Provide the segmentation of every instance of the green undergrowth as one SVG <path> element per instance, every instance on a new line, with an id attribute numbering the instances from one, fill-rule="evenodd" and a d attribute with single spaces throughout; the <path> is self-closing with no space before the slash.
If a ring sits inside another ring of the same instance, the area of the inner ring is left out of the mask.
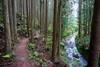
<path id="1" fill-rule="evenodd" d="M 36 47 L 35 43 L 31 43 L 28 45 L 28 49 L 30 53 L 29 54 L 29 58 L 30 60 L 34 60 L 40 63 L 41 65 L 46 65 L 48 63 L 43 59 L 41 58 L 40 54 L 36 51 Z M 60 42 L 60 57 L 63 62 L 66 63 L 66 53 L 64 48 L 65 46 L 63 42 Z M 47 43 L 47 47 L 46 47 L 49 51 L 50 53 L 51 51 L 52 46 L 51 48 L 52 42 L 52 36 L 48 36 Z M 43 67 L 44 67 L 45 66 L 43 66 Z"/>
<path id="2" fill-rule="evenodd" d="M 14 57 L 12 53 L 10 52 L 6 52 L 1 56 L 0 57 L 0 61 L 4 61 L 8 60 L 11 61 L 12 60 L 13 62 L 14 58 Z"/>
<path id="3" fill-rule="evenodd" d="M 64 42 L 60 42 L 60 57 L 66 64 L 66 51 L 65 48 L 64 50 L 65 46 Z M 47 49 L 48 47 L 51 52 L 52 50 L 50 49 L 52 49 L 51 45 L 52 47 L 52 36 L 49 35 L 47 39 Z"/>
<path id="4" fill-rule="evenodd" d="M 65 64 L 67 62 L 66 53 L 65 46 L 64 42 L 60 42 L 60 57 L 64 62 Z"/>
<path id="5" fill-rule="evenodd" d="M 34 43 L 30 43 L 28 46 L 29 54 L 29 58 L 30 60 L 34 60 L 39 63 L 42 67 L 46 67 L 47 64 L 45 60 L 41 58 L 40 54 L 36 51 L 36 45 Z"/>
<path id="6" fill-rule="evenodd" d="M 78 49 L 78 50 L 83 56 L 86 60 L 88 60 L 89 50 L 90 38 L 89 36 L 85 36 L 81 38 L 83 39 L 79 39 L 77 35 L 76 40 L 76 45 Z"/>

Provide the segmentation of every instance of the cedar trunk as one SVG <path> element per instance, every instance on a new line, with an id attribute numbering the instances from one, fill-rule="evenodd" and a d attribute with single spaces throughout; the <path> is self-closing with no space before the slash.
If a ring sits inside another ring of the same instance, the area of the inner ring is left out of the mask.
<path id="1" fill-rule="evenodd" d="M 5 24 L 4 22 L 5 26 L 5 30 L 6 42 L 7 50 L 10 51 L 11 51 L 11 47 L 12 49 L 11 44 L 11 34 L 10 25 L 9 18 L 9 14 L 8 10 L 9 12 L 8 7 L 8 0 L 4 0 L 4 16 Z"/>
<path id="2" fill-rule="evenodd" d="M 58 53 L 59 49 L 60 37 L 60 19 L 59 21 L 60 17 L 60 12 L 59 11 L 60 5 L 59 7 L 60 2 L 59 4 L 60 0 L 54 0 L 54 12 L 53 25 L 53 38 L 52 51 L 52 61 L 55 62 L 57 57 L 58 57 L 59 51 Z"/>
<path id="3" fill-rule="evenodd" d="M 98 65 L 99 61 L 99 57 L 100 47 L 100 0 L 95 0 L 94 9 L 93 17 L 92 22 L 92 28 L 91 37 L 90 50 L 90 54 L 88 63 L 88 67 L 100 67 Z"/>

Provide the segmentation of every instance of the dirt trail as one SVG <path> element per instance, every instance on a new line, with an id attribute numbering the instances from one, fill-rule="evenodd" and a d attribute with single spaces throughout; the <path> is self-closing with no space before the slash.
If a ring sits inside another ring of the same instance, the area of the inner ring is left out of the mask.
<path id="1" fill-rule="evenodd" d="M 28 43 L 29 43 L 29 38 L 23 38 L 19 40 L 19 43 L 17 43 L 15 48 L 15 60 L 16 60 L 16 64 L 15 64 L 16 66 L 15 67 L 40 67 L 40 65 L 39 66 L 37 62 L 33 60 L 33 61 L 32 61 L 28 59 L 28 55 L 30 54 L 28 53 L 28 49 L 27 49 Z M 42 58 L 44 58 L 48 60 L 48 64 L 47 64 L 47 67 L 54 67 L 54 64 L 52 62 L 50 62 L 49 54 L 47 52 L 42 55 Z M 59 67 L 66 67 L 66 65 L 61 64 L 62 66 L 59 66 Z M 38 44 L 39 45 L 39 44 Z M 42 46 L 42 45 L 41 45 Z M 43 47 L 42 48 L 43 48 Z M 49 60 L 48 59 L 49 59 Z M 58 67 L 58 66 L 57 66 Z"/>
<path id="2" fill-rule="evenodd" d="M 15 55 L 16 63 L 16 67 L 34 67 L 34 65 L 32 65 L 30 61 L 28 59 L 28 51 L 27 47 L 29 40 L 28 38 L 22 38 L 22 39 L 18 41 L 20 42 L 16 45 L 15 50 Z"/>

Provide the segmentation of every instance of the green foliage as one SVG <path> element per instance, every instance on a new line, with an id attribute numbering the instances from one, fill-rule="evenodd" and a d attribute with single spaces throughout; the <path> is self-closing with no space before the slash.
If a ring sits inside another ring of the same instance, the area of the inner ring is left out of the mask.
<path id="1" fill-rule="evenodd" d="M 62 60 L 66 63 L 67 62 L 66 55 L 65 44 L 62 42 L 60 42 L 60 56 Z"/>
<path id="2" fill-rule="evenodd" d="M 51 49 L 52 41 L 52 36 L 50 34 L 47 38 L 47 48 Z"/>
<path id="3" fill-rule="evenodd" d="M 12 56 L 12 54 L 10 53 L 8 53 L 2 56 L 4 58 L 11 58 Z"/>
<path id="4" fill-rule="evenodd" d="M 21 35 L 27 35 L 28 34 L 27 31 L 27 26 L 25 20 L 26 20 L 26 16 L 22 15 L 19 13 L 16 14 L 17 18 L 17 30 L 20 36 Z"/>
<path id="5" fill-rule="evenodd" d="M 62 34 L 61 34 L 63 38 L 67 38 L 65 37 L 69 36 L 75 32 L 77 32 L 78 26 L 77 28 L 77 23 L 73 22 L 69 23 L 68 24 L 68 25 L 64 30 Z"/>
<path id="6" fill-rule="evenodd" d="M 52 49 L 52 37 L 53 39 L 52 34 L 52 30 L 53 32 L 52 28 L 52 24 L 49 24 L 48 28 L 48 32 L 47 41 L 46 48 L 51 51 Z"/>
<path id="7" fill-rule="evenodd" d="M 29 54 L 29 59 L 37 61 L 39 63 L 41 63 L 39 64 L 43 66 L 41 67 L 46 67 L 47 64 L 45 60 L 41 58 L 40 54 L 36 51 L 36 45 L 32 43 L 31 42 L 28 46 L 28 49 L 30 53 Z"/>
<path id="8" fill-rule="evenodd" d="M 77 35 L 76 41 L 77 45 L 86 47 L 87 49 L 90 43 L 90 37 L 88 36 L 81 37 L 83 38 L 81 40 Z"/>
<path id="9" fill-rule="evenodd" d="M 49 24 L 48 29 L 48 34 L 52 33 L 53 29 L 52 31 L 52 26 L 53 25 Z"/>
<path id="10" fill-rule="evenodd" d="M 12 60 L 13 58 L 13 54 L 10 52 L 6 52 L 2 55 L 2 59 L 8 60 Z"/>
<path id="11" fill-rule="evenodd" d="M 30 43 L 28 46 L 28 50 L 31 51 L 35 50 L 36 47 L 34 43 Z"/>
<path id="12" fill-rule="evenodd" d="M 88 59 L 89 51 L 90 38 L 89 36 L 85 36 L 81 38 L 83 39 L 78 38 L 78 35 L 76 39 L 76 44 L 79 51 L 86 59 Z"/>

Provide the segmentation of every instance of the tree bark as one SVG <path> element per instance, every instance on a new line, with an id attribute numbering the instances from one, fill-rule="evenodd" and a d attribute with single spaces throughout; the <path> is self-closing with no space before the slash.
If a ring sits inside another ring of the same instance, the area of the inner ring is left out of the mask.
<path id="1" fill-rule="evenodd" d="M 81 8 L 82 0 L 79 0 L 79 9 L 78 13 L 79 11 L 78 18 L 78 23 L 79 27 L 78 34 L 80 39 L 81 37 Z"/>
<path id="2" fill-rule="evenodd" d="M 48 33 L 47 35 L 48 31 L 48 0 L 46 0 L 45 4 L 46 2 L 45 9 L 45 29 L 44 27 L 45 31 L 45 46 L 47 43 L 47 37 Z"/>
<path id="3" fill-rule="evenodd" d="M 13 6 L 12 7 L 13 11 L 12 9 L 13 17 L 13 25 L 14 37 L 14 45 L 17 41 L 17 28 L 16 15 L 17 10 L 16 5 L 16 0 L 12 0 L 12 4 Z"/>
<path id="4" fill-rule="evenodd" d="M 9 0 L 8 2 L 8 6 L 9 18 L 10 25 L 11 33 L 12 44 L 14 44 L 14 36 L 13 23 L 13 14 L 12 10 L 13 12 L 12 5 L 12 0 Z"/>
<path id="5" fill-rule="evenodd" d="M 100 49 L 100 0 L 95 0 L 94 9 L 93 17 L 92 22 L 92 28 L 91 37 L 90 48 L 90 52 L 88 64 L 88 67 L 99 67 L 99 63 L 98 65 L 99 61 L 99 57 Z"/>
<path id="6" fill-rule="evenodd" d="M 4 17 L 5 23 L 4 22 L 5 26 L 6 33 L 5 31 L 6 35 L 5 33 L 6 39 L 7 51 L 11 51 L 12 48 L 11 43 L 11 34 L 10 25 L 9 18 L 9 14 L 8 10 L 9 12 L 8 7 L 8 0 L 4 0 L 4 15 L 5 19 Z"/>
<path id="7" fill-rule="evenodd" d="M 61 41 L 59 41 L 60 37 L 60 28 L 59 30 L 60 26 L 60 23 L 59 18 L 60 20 L 59 11 L 59 1 L 61 0 L 54 0 L 54 12 L 53 25 L 53 38 L 52 51 L 52 61 L 55 62 L 56 58 L 58 58 L 59 42 Z"/>

